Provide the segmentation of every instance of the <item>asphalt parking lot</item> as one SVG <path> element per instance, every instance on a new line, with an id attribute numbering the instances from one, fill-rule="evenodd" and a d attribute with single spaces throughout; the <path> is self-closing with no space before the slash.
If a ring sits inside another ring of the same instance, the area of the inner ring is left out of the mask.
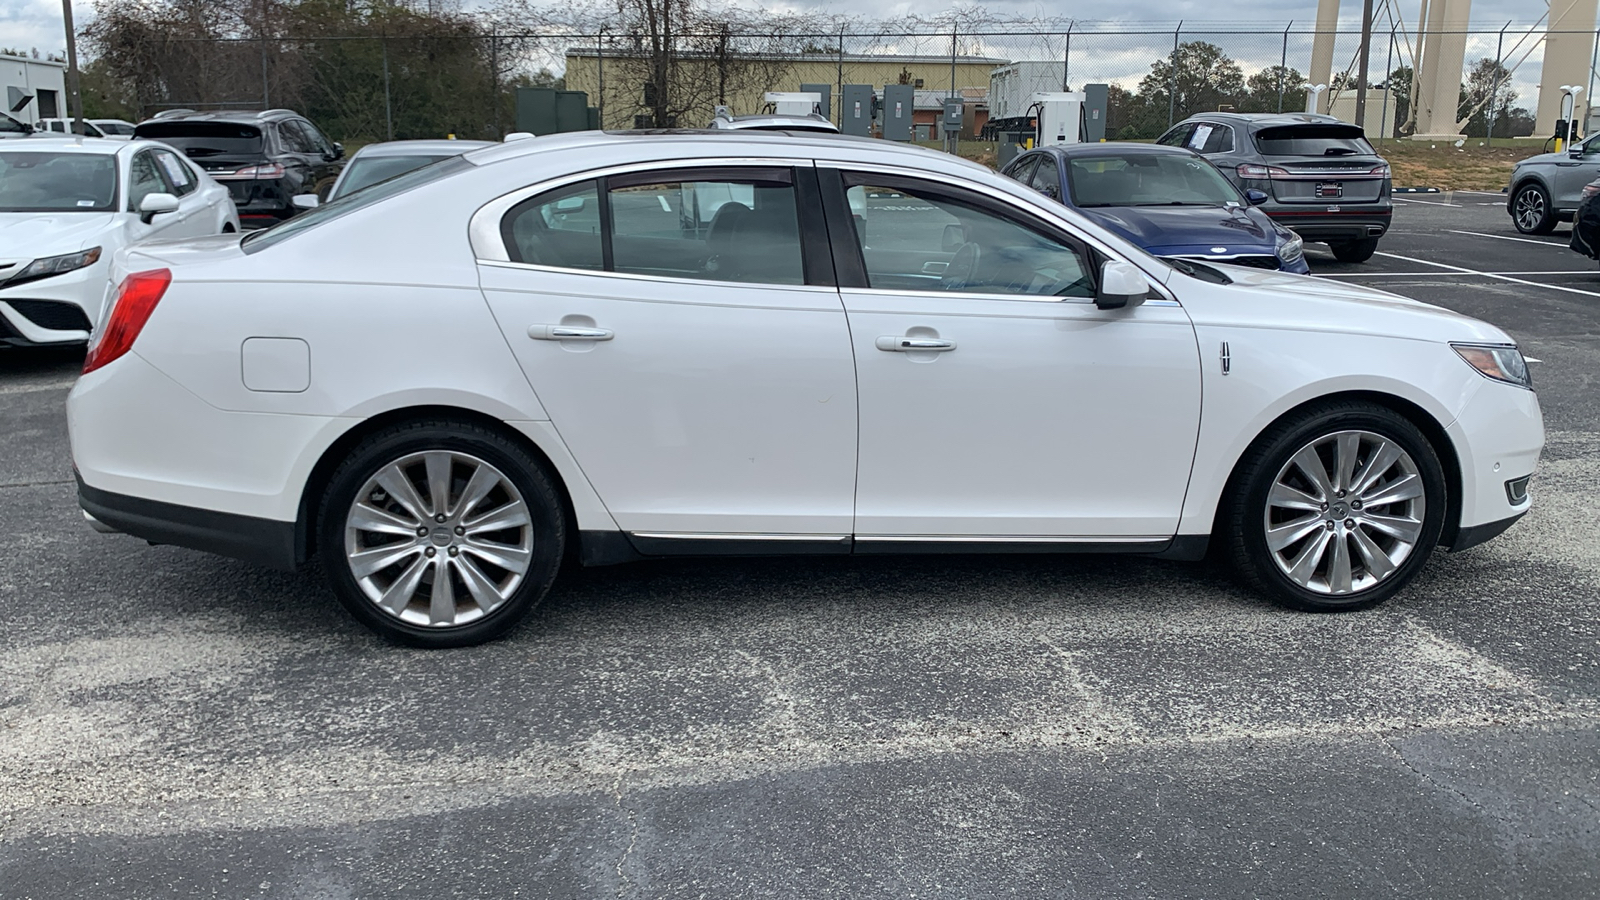
<path id="1" fill-rule="evenodd" d="M 291 575 L 87 529 L 75 504 L 62 405 L 82 354 L 0 352 L 0 531 L 10 547 L 0 571 L 0 897 L 1108 897 L 1600 897 L 1600 402 L 1600 268 L 1565 249 L 1566 234 L 1528 239 L 1513 231 L 1499 195 L 1456 193 L 1399 202 L 1393 231 L 1370 264 L 1344 265 L 1313 245 L 1312 270 L 1484 317 L 1511 332 L 1532 358 L 1549 435 L 1531 514 L 1501 539 L 1457 556 L 1437 554 L 1411 589 L 1378 610 L 1324 617 L 1275 609 L 1203 565 L 1101 557 L 946 557 L 656 562 L 569 573 L 549 604 L 508 641 L 433 654 L 385 645 L 343 614 L 314 571 Z"/>

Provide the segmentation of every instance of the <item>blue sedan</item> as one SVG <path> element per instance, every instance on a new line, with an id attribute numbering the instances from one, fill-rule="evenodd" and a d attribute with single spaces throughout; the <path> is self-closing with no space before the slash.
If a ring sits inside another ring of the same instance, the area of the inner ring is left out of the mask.
<path id="1" fill-rule="evenodd" d="M 1254 207 L 1261 198 L 1246 196 L 1200 155 L 1179 147 L 1124 143 L 1097 143 L 1047 147 L 1028 152 L 1013 160 L 1002 173 L 1076 209 L 1100 225 L 1123 236 L 1157 256 L 1186 258 L 1309 274 L 1301 239 Z"/>

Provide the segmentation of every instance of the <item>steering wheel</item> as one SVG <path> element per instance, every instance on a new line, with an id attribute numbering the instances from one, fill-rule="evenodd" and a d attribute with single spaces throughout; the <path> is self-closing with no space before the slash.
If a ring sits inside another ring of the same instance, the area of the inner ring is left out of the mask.
<path id="1" fill-rule="evenodd" d="M 940 282 L 941 291 L 957 291 L 966 289 L 973 280 L 978 268 L 981 252 L 977 244 L 968 242 L 961 245 L 955 252 L 943 273 Z"/>

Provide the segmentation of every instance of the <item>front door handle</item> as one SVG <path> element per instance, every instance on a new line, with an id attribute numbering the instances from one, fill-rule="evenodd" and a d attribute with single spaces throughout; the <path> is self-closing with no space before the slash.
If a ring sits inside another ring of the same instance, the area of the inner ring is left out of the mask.
<path id="1" fill-rule="evenodd" d="M 876 347 L 880 350 L 894 352 L 932 351 L 936 352 L 953 351 L 957 346 L 954 341 L 945 339 L 902 336 L 882 336 L 876 339 Z"/>
<path id="2" fill-rule="evenodd" d="M 585 326 L 565 325 L 530 325 L 527 332 L 529 337 L 536 340 L 573 341 L 608 341 L 613 339 L 614 333 L 609 329 Z"/>

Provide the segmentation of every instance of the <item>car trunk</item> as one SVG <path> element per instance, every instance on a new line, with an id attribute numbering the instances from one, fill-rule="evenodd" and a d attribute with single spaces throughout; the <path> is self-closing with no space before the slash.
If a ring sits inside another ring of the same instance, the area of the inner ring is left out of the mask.
<path id="1" fill-rule="evenodd" d="M 1271 193 L 1278 202 L 1315 204 L 1379 202 L 1383 197 L 1383 189 L 1388 176 L 1384 161 L 1376 155 L 1360 129 L 1353 125 L 1329 124 L 1301 124 L 1264 129 L 1256 133 L 1255 140 L 1266 164 L 1274 170 L 1270 178 Z"/>

